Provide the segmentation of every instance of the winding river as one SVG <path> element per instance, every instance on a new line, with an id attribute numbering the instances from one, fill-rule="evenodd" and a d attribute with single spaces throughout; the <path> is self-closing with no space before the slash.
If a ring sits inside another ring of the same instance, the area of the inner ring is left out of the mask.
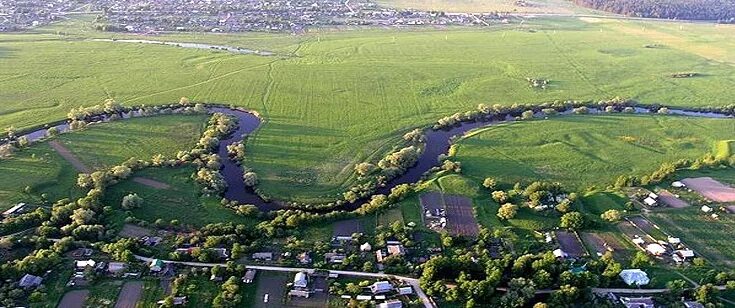
<path id="1" fill-rule="evenodd" d="M 243 168 L 236 162 L 230 159 L 227 152 L 227 145 L 241 141 L 245 135 L 249 135 L 259 128 L 261 120 L 257 114 L 246 110 L 211 106 L 207 108 L 211 114 L 217 112 L 233 116 L 238 119 L 238 125 L 235 131 L 225 139 L 220 140 L 218 151 L 223 166 L 221 172 L 229 186 L 223 195 L 228 199 L 237 201 L 242 204 L 251 204 L 256 206 L 262 211 L 270 211 L 284 208 L 283 203 L 278 201 L 266 201 L 256 194 L 253 189 L 246 186 L 243 179 Z M 377 189 L 376 194 L 389 194 L 391 189 L 401 184 L 417 183 L 425 173 L 434 167 L 438 166 L 438 155 L 447 154 L 454 138 L 461 136 L 475 129 L 505 122 L 515 121 L 514 117 L 509 115 L 504 118 L 495 118 L 472 122 L 462 122 L 452 128 L 436 130 L 428 129 L 424 131 L 425 137 L 425 147 L 415 165 L 383 187 Z M 56 127 L 60 133 L 71 131 L 67 122 L 52 124 L 19 136 L 25 136 L 32 142 L 43 140 L 47 135 L 47 127 Z M 675 115 L 693 117 L 720 118 L 731 118 L 732 116 L 725 113 L 692 111 L 683 109 L 669 108 L 669 115 Z M 354 210 L 364 203 L 367 199 L 362 199 L 342 206 L 336 210 Z M 140 111 L 134 110 L 126 113 L 119 114 L 122 118 L 141 117 Z M 651 114 L 656 113 L 646 108 L 637 107 L 633 109 L 635 114 Z M 597 114 L 605 112 L 598 108 L 588 108 L 589 114 Z M 97 117 L 96 122 L 106 122 L 112 119 L 108 116 Z M 573 110 L 568 110 L 559 114 L 566 115 L 571 114 Z M 545 117 L 539 111 L 534 117 Z"/>

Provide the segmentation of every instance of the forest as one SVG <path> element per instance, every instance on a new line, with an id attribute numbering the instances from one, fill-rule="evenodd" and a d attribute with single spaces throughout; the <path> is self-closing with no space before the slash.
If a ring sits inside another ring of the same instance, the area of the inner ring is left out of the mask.
<path id="1" fill-rule="evenodd" d="M 673 0 L 669 1 L 647 0 L 573 0 L 573 2 L 579 5 L 596 9 L 629 16 L 652 18 L 677 19 L 684 20 L 714 20 L 725 23 L 732 23 L 735 19 L 735 1 L 729 0 Z"/>

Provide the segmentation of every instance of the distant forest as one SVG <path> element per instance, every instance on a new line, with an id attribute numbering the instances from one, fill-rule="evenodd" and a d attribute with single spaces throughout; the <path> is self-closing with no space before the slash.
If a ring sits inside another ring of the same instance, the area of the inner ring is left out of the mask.
<path id="1" fill-rule="evenodd" d="M 731 23 L 735 21 L 735 0 L 571 0 L 576 4 L 587 7 L 619 14 L 638 17 L 693 20 L 716 20 L 723 22 Z"/>

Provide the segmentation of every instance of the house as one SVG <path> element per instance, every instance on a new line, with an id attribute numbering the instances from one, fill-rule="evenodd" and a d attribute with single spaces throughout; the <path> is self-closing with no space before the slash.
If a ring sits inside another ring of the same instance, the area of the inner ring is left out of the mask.
<path id="1" fill-rule="evenodd" d="M 556 249 L 551 253 L 557 258 L 567 258 L 568 256 L 568 254 L 561 249 Z"/>
<path id="2" fill-rule="evenodd" d="M 92 249 L 88 248 L 79 248 L 71 252 L 72 257 L 77 258 L 83 258 L 88 257 L 92 255 L 94 251 Z"/>
<path id="3" fill-rule="evenodd" d="M 19 215 L 27 204 L 25 203 L 19 203 L 7 210 L 2 213 L 2 216 L 8 218 L 6 217 L 11 217 Z"/>
<path id="4" fill-rule="evenodd" d="M 357 295 L 356 298 L 356 300 L 361 301 L 367 301 L 372 300 L 372 296 L 368 295 Z"/>
<path id="5" fill-rule="evenodd" d="M 379 294 L 389 292 L 393 290 L 393 286 L 387 281 L 378 281 L 369 286 L 370 289 L 373 294 Z"/>
<path id="6" fill-rule="evenodd" d="M 29 274 L 25 274 L 19 281 L 19 286 L 23 288 L 30 288 L 39 286 L 42 282 L 42 277 L 37 276 Z"/>
<path id="7" fill-rule="evenodd" d="M 258 253 L 253 253 L 251 257 L 255 260 L 266 261 L 272 261 L 273 259 L 273 253 L 271 252 L 256 252 Z"/>
<path id="8" fill-rule="evenodd" d="M 397 244 L 399 245 L 387 245 L 387 251 L 389 255 L 394 256 L 402 256 L 406 254 L 406 251 L 403 245 Z"/>
<path id="9" fill-rule="evenodd" d="M 655 200 L 659 198 L 660 197 L 656 194 L 652 192 L 651 191 L 648 195 L 648 198 L 651 198 Z"/>
<path id="10" fill-rule="evenodd" d="M 310 264 L 312 261 L 312 260 L 308 252 L 303 252 L 297 256 L 299 263 L 306 265 L 306 264 Z"/>
<path id="11" fill-rule="evenodd" d="M 655 306 L 653 299 L 650 297 L 628 298 L 630 297 L 620 297 L 620 300 L 623 305 L 627 308 L 654 308 Z"/>
<path id="12" fill-rule="evenodd" d="M 651 243 L 653 244 L 648 244 L 645 249 L 646 249 L 646 251 L 655 256 L 659 256 L 665 253 L 666 251 L 666 249 L 661 245 L 657 243 Z"/>
<path id="13" fill-rule="evenodd" d="M 326 262 L 331 263 L 339 264 L 343 263 L 345 258 L 346 258 L 346 255 L 337 253 L 326 253 L 324 256 Z"/>
<path id="14" fill-rule="evenodd" d="M 705 213 L 709 213 L 713 211 L 713 208 L 710 207 L 706 205 L 705 205 L 701 207 L 701 211 Z"/>
<path id="15" fill-rule="evenodd" d="M 251 283 L 254 281 L 256 274 L 256 270 L 252 269 L 248 269 L 245 274 L 242 280 L 245 283 Z"/>
<path id="16" fill-rule="evenodd" d="M 694 301 L 684 301 L 683 303 L 685 308 L 703 308 L 706 307 L 702 304 L 698 302 Z"/>
<path id="17" fill-rule="evenodd" d="M 640 286 L 648 284 L 650 280 L 646 273 L 639 269 L 626 269 L 621 271 L 619 275 L 627 285 L 631 286 L 635 285 Z"/>
<path id="18" fill-rule="evenodd" d="M 680 238 L 673 237 L 669 236 L 668 239 L 668 243 L 673 244 L 671 245 L 676 245 L 681 244 L 681 242 Z"/>
<path id="19" fill-rule="evenodd" d="M 94 260 L 90 259 L 88 260 L 81 260 L 75 261 L 76 268 L 80 269 L 84 269 L 88 267 L 93 268 L 95 267 L 96 263 Z"/>
<path id="20" fill-rule="evenodd" d="M 366 242 L 360 246 L 360 251 L 365 252 L 370 252 L 372 249 L 371 245 L 367 242 Z"/>
<path id="21" fill-rule="evenodd" d="M 111 274 L 119 274 L 125 271 L 126 267 L 126 264 L 122 262 L 110 262 L 107 267 L 107 272 Z"/>
<path id="22" fill-rule="evenodd" d="M 215 252 L 216 255 L 221 259 L 226 259 L 230 257 L 226 248 L 211 248 L 210 250 Z"/>
<path id="23" fill-rule="evenodd" d="M 153 237 L 147 236 L 143 236 L 141 239 L 143 245 L 152 247 L 158 245 L 162 240 L 162 238 L 160 237 L 155 236 Z"/>
<path id="24" fill-rule="evenodd" d="M 376 305 L 377 308 L 402 308 L 403 306 L 402 302 L 399 300 L 390 300 Z"/>
<path id="25" fill-rule="evenodd" d="M 675 188 L 682 188 L 687 186 L 682 182 L 680 181 L 675 181 L 673 182 L 672 182 L 671 186 Z"/>
<path id="26" fill-rule="evenodd" d="M 654 199 L 650 197 L 648 197 L 643 200 L 643 202 L 648 206 L 655 206 L 657 203 L 658 202 Z"/>
<path id="27" fill-rule="evenodd" d="M 308 277 L 305 272 L 298 272 L 295 276 L 293 282 L 293 286 L 296 288 L 307 288 L 308 282 Z"/>
<path id="28" fill-rule="evenodd" d="M 632 242 L 637 245 L 641 246 L 645 244 L 645 240 L 641 238 L 636 236 L 633 240 L 632 238 Z"/>
<path id="29" fill-rule="evenodd" d="M 179 305 L 185 305 L 187 302 L 187 298 L 186 296 L 182 296 L 180 297 L 173 297 L 173 304 L 178 306 Z M 156 303 L 160 305 L 166 304 L 164 300 L 161 300 Z"/>
<path id="30" fill-rule="evenodd" d="M 398 288 L 398 291 L 399 295 L 408 295 L 413 294 L 413 290 L 411 286 L 405 286 L 407 287 L 402 287 Z"/>
<path id="31" fill-rule="evenodd" d="M 683 263 L 687 261 L 688 261 L 695 256 L 694 251 L 691 251 L 693 250 L 687 248 L 687 249 L 676 250 L 672 255 L 672 259 L 677 263 Z"/>
<path id="32" fill-rule="evenodd" d="M 154 259 L 150 262 L 149 267 L 150 271 L 153 272 L 160 272 L 164 269 L 165 265 L 163 261 L 159 259 Z"/>
<path id="33" fill-rule="evenodd" d="M 298 289 L 291 289 L 293 290 L 289 290 L 288 295 L 292 297 L 294 296 L 299 297 L 308 298 L 310 297 L 310 293 L 308 290 Z"/>

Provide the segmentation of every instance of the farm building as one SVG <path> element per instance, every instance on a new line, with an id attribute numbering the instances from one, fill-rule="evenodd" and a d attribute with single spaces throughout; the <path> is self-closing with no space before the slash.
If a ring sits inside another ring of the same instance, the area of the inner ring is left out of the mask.
<path id="1" fill-rule="evenodd" d="M 408 295 L 413 294 L 413 288 L 410 286 L 405 286 L 407 287 L 402 287 L 398 288 L 398 291 L 399 295 Z"/>
<path id="2" fill-rule="evenodd" d="M 19 203 L 7 210 L 2 213 L 3 217 L 12 217 L 17 215 L 21 213 L 26 205 L 28 205 L 25 203 Z"/>
<path id="3" fill-rule="evenodd" d="M 122 262 L 110 262 L 107 268 L 107 272 L 111 274 L 119 274 L 125 271 L 126 267 L 126 264 Z"/>
<path id="4" fill-rule="evenodd" d="M 627 308 L 654 308 L 655 306 L 654 300 L 650 297 L 642 297 L 634 298 L 624 297 L 620 297 L 620 300 L 623 305 Z"/>
<path id="5" fill-rule="evenodd" d="M 393 286 L 387 281 L 378 281 L 370 285 L 370 290 L 371 290 L 373 294 L 379 294 L 389 292 L 393 290 Z"/>
<path id="6" fill-rule="evenodd" d="M 255 260 L 266 261 L 272 261 L 273 259 L 273 253 L 271 252 L 259 252 L 251 254 L 253 255 L 250 257 Z"/>
<path id="7" fill-rule="evenodd" d="M 627 285 L 631 286 L 634 285 L 638 286 L 647 285 L 650 281 L 650 280 L 646 273 L 639 269 L 627 269 L 621 271 L 619 275 Z"/>
<path id="8" fill-rule="evenodd" d="M 654 199 L 650 197 L 648 197 L 643 200 L 643 202 L 648 206 L 655 206 L 657 203 L 658 202 Z"/>
<path id="9" fill-rule="evenodd" d="M 709 213 L 713 211 L 713 208 L 710 207 L 705 205 L 701 207 L 701 211 L 705 213 Z"/>
<path id="10" fill-rule="evenodd" d="M 77 268 L 82 269 L 89 267 L 95 267 L 96 263 L 94 260 L 90 259 L 88 260 L 84 260 L 76 261 L 75 264 Z"/>
<path id="11" fill-rule="evenodd" d="M 693 258 L 695 257 L 695 252 L 690 249 L 682 249 L 680 250 L 676 250 L 672 255 L 672 259 L 677 263 L 682 263 L 688 261 Z"/>

